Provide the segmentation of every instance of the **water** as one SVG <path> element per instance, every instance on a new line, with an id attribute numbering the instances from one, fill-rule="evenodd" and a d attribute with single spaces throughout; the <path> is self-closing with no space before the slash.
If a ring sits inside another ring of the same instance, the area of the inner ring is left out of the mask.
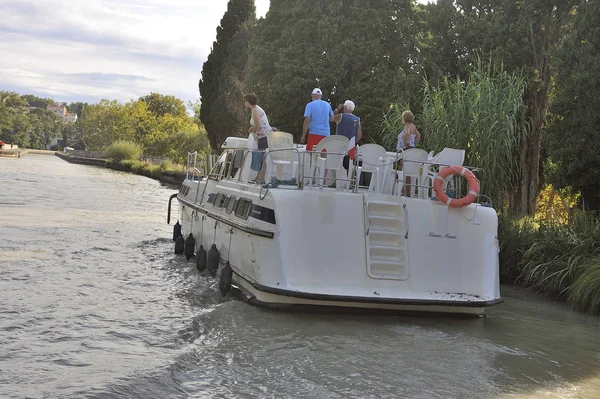
<path id="1" fill-rule="evenodd" d="M 492 309 L 486 319 L 460 319 L 287 312 L 261 309 L 232 298 L 221 299 L 216 281 L 194 272 L 193 263 L 172 254 L 171 228 L 165 224 L 167 199 L 177 190 L 147 178 L 98 168 L 69 164 L 53 156 L 30 155 L 17 160 L 0 158 L 0 398 L 491 398 L 600 398 L 600 319 L 573 312 L 563 305 L 513 287 L 501 287 L 506 302 Z"/>

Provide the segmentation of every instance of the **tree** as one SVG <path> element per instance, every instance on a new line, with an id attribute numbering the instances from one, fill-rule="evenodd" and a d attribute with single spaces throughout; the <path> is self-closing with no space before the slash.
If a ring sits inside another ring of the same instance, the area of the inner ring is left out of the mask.
<path id="1" fill-rule="evenodd" d="M 85 107 L 89 105 L 88 103 L 84 102 L 71 102 L 67 107 L 68 112 L 74 113 L 78 115 L 78 119 L 82 117 L 84 112 Z"/>
<path id="2" fill-rule="evenodd" d="M 164 95 L 152 92 L 150 94 L 140 98 L 140 101 L 146 102 L 148 110 L 157 116 L 162 116 L 169 114 L 175 117 L 182 117 L 187 115 L 186 108 L 183 101 L 171 95 Z"/>
<path id="3" fill-rule="evenodd" d="M 431 30 L 433 38 L 423 61 L 438 60 L 435 65 L 443 65 L 451 70 L 445 72 L 463 78 L 474 63 L 477 56 L 487 57 L 491 56 L 494 61 L 501 63 L 508 72 L 523 69 L 528 83 L 525 98 L 530 126 L 528 133 L 521 139 L 520 174 L 520 184 L 511 197 L 511 209 L 516 214 L 534 214 L 538 191 L 541 187 L 540 181 L 541 149 L 544 123 L 548 105 L 548 96 L 552 75 L 550 65 L 550 55 L 565 31 L 575 0 L 457 0 L 453 2 L 449 0 L 440 0 L 437 5 L 429 5 L 430 16 L 435 19 L 426 24 Z M 443 26 L 442 31 L 448 29 L 449 35 L 445 35 L 443 40 L 436 41 L 435 26 Z M 436 14 L 431 10 L 445 8 Z M 451 6 L 456 6 L 457 12 L 451 11 Z"/>
<path id="4" fill-rule="evenodd" d="M 29 145 L 29 135 L 28 137 L 29 122 L 26 115 L 27 109 L 27 102 L 15 92 L 0 91 L 0 138 L 4 141 L 24 146 Z"/>
<path id="5" fill-rule="evenodd" d="M 55 105 L 56 103 L 55 101 L 49 98 L 41 98 L 34 95 L 27 94 L 22 96 L 21 96 L 31 107 L 35 107 L 39 108 L 46 109 L 48 105 Z"/>
<path id="6" fill-rule="evenodd" d="M 193 118 L 195 123 L 199 126 L 203 125 L 202 124 L 200 116 L 201 108 L 201 103 L 200 99 L 196 99 L 194 102 L 190 101 L 188 101 L 187 107 L 193 114 Z"/>
<path id="7" fill-rule="evenodd" d="M 599 139 L 600 127 L 600 100 L 597 95 L 600 88 L 600 3 L 596 1 L 583 1 L 578 8 L 573 23 L 573 29 L 565 39 L 555 57 L 556 84 L 551 107 L 552 115 L 548 137 L 549 154 L 551 159 L 549 172 L 551 182 L 558 188 L 570 187 L 581 192 L 584 205 L 589 210 L 600 211 L 600 143 Z"/>
<path id="8" fill-rule="evenodd" d="M 123 106 L 115 100 L 111 101 L 103 99 L 97 104 L 91 105 L 85 108 L 82 120 L 79 123 L 83 131 L 83 139 L 88 150 L 101 151 L 105 149 L 112 143 L 119 140 L 130 141 L 134 141 L 135 131 Z"/>
<path id="9" fill-rule="evenodd" d="M 51 139 L 63 136 L 63 129 L 65 125 L 64 121 L 60 120 L 54 113 L 43 108 L 38 108 L 30 111 L 28 114 L 30 125 L 30 148 L 44 149 L 46 145 L 50 143 Z M 59 145 L 64 145 L 64 139 L 63 142 Z"/>
<path id="10" fill-rule="evenodd" d="M 357 105 L 356 112 L 363 121 L 363 131 L 368 135 L 378 131 L 381 117 L 391 103 L 401 100 L 411 102 L 418 98 L 418 84 L 420 79 L 413 63 L 416 52 L 414 38 L 417 28 L 411 3 L 407 0 L 383 1 L 350 1 L 340 0 L 324 2 L 317 0 L 301 0 L 292 3 L 280 0 L 273 0 L 266 18 L 258 26 L 250 46 L 249 87 L 260 96 L 272 124 L 299 137 L 302 125 L 304 108 L 314 87 L 320 87 L 324 93 L 324 99 L 330 101 L 332 106 L 351 98 Z"/>
<path id="11" fill-rule="evenodd" d="M 244 54 L 236 54 L 230 46 L 235 37 L 235 48 L 244 48 L 247 44 L 243 43 L 248 33 L 239 33 L 248 30 L 255 22 L 255 5 L 253 0 L 230 0 L 226 11 L 217 29 L 216 39 L 213 45 L 212 50 L 203 66 L 202 77 L 199 82 L 199 89 L 201 100 L 201 110 L 200 114 L 201 120 L 207 131 L 211 146 L 216 149 L 231 132 L 223 127 L 232 117 L 226 112 L 232 101 L 238 101 L 243 104 L 240 98 L 242 85 L 239 74 L 240 68 L 232 65 L 233 61 L 238 58 L 245 68 Z"/>

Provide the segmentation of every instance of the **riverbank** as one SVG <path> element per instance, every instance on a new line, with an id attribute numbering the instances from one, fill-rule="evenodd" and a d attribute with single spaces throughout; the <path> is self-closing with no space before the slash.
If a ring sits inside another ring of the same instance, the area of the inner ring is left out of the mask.
<path id="1" fill-rule="evenodd" d="M 31 149 L 16 148 L 10 149 L 4 148 L 0 150 L 0 157 L 16 158 L 20 158 L 28 154 L 52 155 L 54 155 L 56 151 L 45 150 Z"/>
<path id="2" fill-rule="evenodd" d="M 70 163 L 80 164 L 103 167 L 136 174 L 144 176 L 158 180 L 164 183 L 175 185 L 179 185 L 185 180 L 186 172 L 180 172 L 165 170 L 159 165 L 155 165 L 149 162 L 139 161 L 126 161 L 115 162 L 104 158 L 77 156 L 60 152 L 53 153 L 60 158 Z"/>
<path id="3" fill-rule="evenodd" d="M 23 156 L 27 155 L 29 151 L 28 150 L 20 149 L 0 149 L 0 157 L 9 158 L 20 158 Z"/>

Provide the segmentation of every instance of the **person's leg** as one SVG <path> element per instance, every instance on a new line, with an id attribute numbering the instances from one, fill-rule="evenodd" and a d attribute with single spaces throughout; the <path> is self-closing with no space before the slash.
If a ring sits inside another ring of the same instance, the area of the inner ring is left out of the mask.
<path id="1" fill-rule="evenodd" d="M 306 151 L 312 151 L 313 149 L 325 136 L 313 134 L 308 134 Z"/>
<path id="2" fill-rule="evenodd" d="M 266 154 L 263 152 L 263 157 L 261 169 L 258 173 L 257 176 L 255 180 L 259 183 L 263 183 L 265 178 L 266 170 Z M 258 149 L 265 151 L 268 147 L 267 137 L 263 137 L 258 140 Z"/>

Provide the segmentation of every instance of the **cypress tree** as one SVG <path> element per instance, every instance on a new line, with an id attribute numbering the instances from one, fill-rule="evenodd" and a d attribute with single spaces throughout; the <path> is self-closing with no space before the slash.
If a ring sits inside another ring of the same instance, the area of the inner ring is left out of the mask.
<path id="1" fill-rule="evenodd" d="M 212 46 L 212 50 L 203 66 L 202 77 L 199 82 L 199 88 L 201 100 L 200 118 L 206 129 L 212 147 L 217 150 L 228 135 L 242 135 L 241 118 L 244 114 L 242 94 L 244 83 L 244 74 L 247 58 L 247 54 L 244 49 L 248 46 L 249 32 L 256 20 L 256 16 L 254 0 L 229 0 L 227 9 L 217 29 L 216 39 Z"/>

